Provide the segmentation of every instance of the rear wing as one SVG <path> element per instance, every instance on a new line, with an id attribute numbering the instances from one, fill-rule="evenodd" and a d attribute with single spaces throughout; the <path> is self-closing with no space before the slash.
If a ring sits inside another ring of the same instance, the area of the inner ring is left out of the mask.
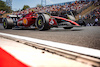
<path id="1" fill-rule="evenodd" d="M 7 17 L 14 18 L 19 18 L 23 16 L 21 15 L 7 15 Z"/>
<path id="2" fill-rule="evenodd" d="M 2 21 L 3 23 L 6 18 L 10 18 L 14 21 L 16 21 L 22 17 L 22 15 L 7 15 L 7 17 L 2 19 Z"/>

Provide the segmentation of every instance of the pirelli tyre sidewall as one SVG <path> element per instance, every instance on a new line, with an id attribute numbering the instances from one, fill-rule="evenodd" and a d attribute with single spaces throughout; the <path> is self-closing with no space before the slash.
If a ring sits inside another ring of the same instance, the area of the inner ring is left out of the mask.
<path id="1" fill-rule="evenodd" d="M 37 28 L 41 31 L 45 30 L 49 30 L 50 29 L 49 22 L 50 16 L 46 14 L 39 14 L 38 18 L 36 20 L 35 24 Z"/>
<path id="2" fill-rule="evenodd" d="M 13 29 L 11 28 L 15 25 L 13 25 L 13 20 L 9 18 L 5 18 L 3 22 L 3 27 L 6 29 Z"/>

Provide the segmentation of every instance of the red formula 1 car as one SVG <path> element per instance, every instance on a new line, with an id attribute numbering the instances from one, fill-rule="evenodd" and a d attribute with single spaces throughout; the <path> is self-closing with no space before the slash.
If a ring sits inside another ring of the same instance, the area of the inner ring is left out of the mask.
<path id="1" fill-rule="evenodd" d="M 48 30 L 53 27 L 58 27 L 56 28 L 61 27 L 65 29 L 70 29 L 74 27 L 78 27 L 80 25 L 75 22 L 65 18 L 55 16 L 51 16 L 45 13 L 38 13 L 32 12 L 28 14 L 23 16 L 19 15 L 9 15 L 8 18 L 3 19 L 3 25 L 5 29 L 11 29 L 16 26 L 19 27 L 27 27 L 25 28 L 29 27 L 33 27 L 32 26 L 35 28 L 36 28 L 41 31 L 44 30 Z"/>

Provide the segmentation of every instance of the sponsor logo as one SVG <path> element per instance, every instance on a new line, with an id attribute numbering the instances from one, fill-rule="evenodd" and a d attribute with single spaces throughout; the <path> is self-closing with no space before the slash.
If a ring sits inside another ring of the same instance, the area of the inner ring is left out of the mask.
<path id="1" fill-rule="evenodd" d="M 26 25 L 28 24 L 28 22 L 26 18 L 23 19 L 23 24 Z"/>
<path id="2" fill-rule="evenodd" d="M 51 25 L 55 24 L 54 23 L 54 19 L 50 19 L 52 20 L 48 23 Z"/>

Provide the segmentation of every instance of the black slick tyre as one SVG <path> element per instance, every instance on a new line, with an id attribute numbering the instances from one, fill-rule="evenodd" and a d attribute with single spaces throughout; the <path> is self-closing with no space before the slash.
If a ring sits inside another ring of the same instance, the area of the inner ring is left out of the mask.
<path id="1" fill-rule="evenodd" d="M 14 27 L 13 20 L 9 18 L 5 18 L 4 22 L 3 23 L 3 27 L 6 29 L 12 29 L 13 25 Z"/>
<path id="2" fill-rule="evenodd" d="M 65 29 L 69 29 L 73 28 L 71 23 L 69 22 L 67 22 L 67 27 L 62 27 Z"/>
<path id="3" fill-rule="evenodd" d="M 65 29 L 72 29 L 74 27 L 62 27 Z"/>
<path id="4" fill-rule="evenodd" d="M 50 16 L 46 14 L 39 14 L 38 18 L 36 20 L 35 25 L 38 29 L 38 30 L 42 31 L 45 30 L 49 30 L 50 29 L 49 22 Z"/>

